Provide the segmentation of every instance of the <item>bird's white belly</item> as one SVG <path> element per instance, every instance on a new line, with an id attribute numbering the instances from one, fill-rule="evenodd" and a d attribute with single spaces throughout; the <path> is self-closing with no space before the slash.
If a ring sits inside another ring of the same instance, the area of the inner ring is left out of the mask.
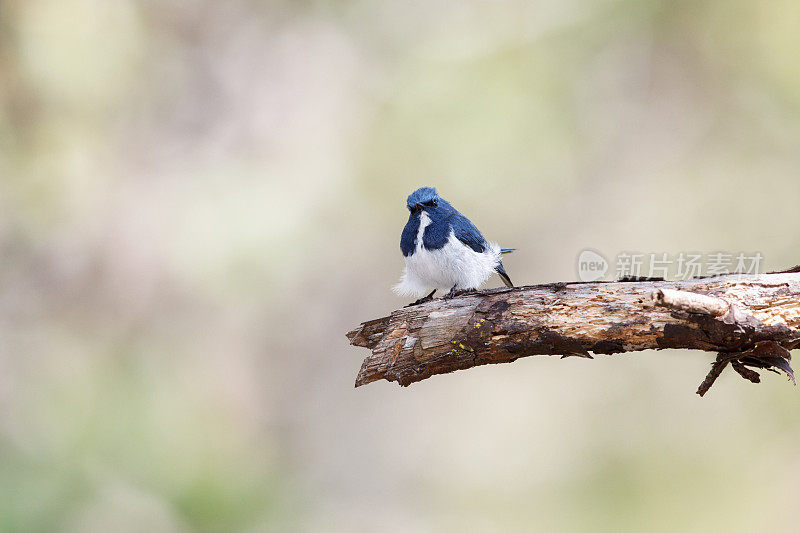
<path id="1" fill-rule="evenodd" d="M 451 234 L 448 242 L 443 248 L 435 250 L 417 249 L 414 254 L 406 258 L 407 274 L 409 278 L 415 279 L 431 288 L 449 289 L 455 286 L 460 290 L 477 288 L 487 280 L 498 264 L 499 256 L 491 253 L 491 248 L 482 253 L 476 252 L 458 240 Z"/>

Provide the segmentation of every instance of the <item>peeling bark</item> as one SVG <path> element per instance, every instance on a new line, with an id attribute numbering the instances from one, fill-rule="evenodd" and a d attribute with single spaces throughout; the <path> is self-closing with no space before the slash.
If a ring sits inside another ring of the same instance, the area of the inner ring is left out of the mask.
<path id="1" fill-rule="evenodd" d="M 790 271 L 752 276 L 735 275 L 680 281 L 646 280 L 585 283 L 561 283 L 489 290 L 450 299 L 440 299 L 395 311 L 389 316 L 366 322 L 347 334 L 351 344 L 368 348 L 373 352 L 364 360 L 356 381 L 357 387 L 383 378 L 406 386 L 434 375 L 486 364 L 511 362 L 521 357 L 533 355 L 555 355 L 591 358 L 593 354 L 612 354 L 653 349 L 676 348 L 715 352 L 719 355 L 698 393 L 704 394 L 728 364 L 745 379 L 758 383 L 756 368 L 784 372 L 793 379 L 789 351 L 800 346 L 800 275 L 795 268 Z"/>

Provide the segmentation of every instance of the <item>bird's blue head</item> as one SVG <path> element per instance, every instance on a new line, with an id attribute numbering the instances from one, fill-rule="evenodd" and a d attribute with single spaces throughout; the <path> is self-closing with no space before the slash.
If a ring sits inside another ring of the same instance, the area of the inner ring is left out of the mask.
<path id="1" fill-rule="evenodd" d="M 407 199 L 407 208 L 413 213 L 425 210 L 436 208 L 441 200 L 437 193 L 436 189 L 432 187 L 422 187 L 410 194 Z"/>

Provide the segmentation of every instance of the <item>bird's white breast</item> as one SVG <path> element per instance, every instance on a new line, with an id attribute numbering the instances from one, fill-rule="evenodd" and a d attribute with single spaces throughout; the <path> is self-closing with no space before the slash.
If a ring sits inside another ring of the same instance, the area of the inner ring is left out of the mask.
<path id="1" fill-rule="evenodd" d="M 456 238 L 452 230 L 444 247 L 434 250 L 428 250 L 423 247 L 423 237 L 425 229 L 432 221 L 424 211 L 421 216 L 414 253 L 406 258 L 406 268 L 399 284 L 394 287 L 395 292 L 402 295 L 415 295 L 420 296 L 433 289 L 444 289 L 448 290 L 454 286 L 460 290 L 477 288 L 489 278 L 500 261 L 499 246 L 491 242 L 484 252 L 476 252 Z"/>

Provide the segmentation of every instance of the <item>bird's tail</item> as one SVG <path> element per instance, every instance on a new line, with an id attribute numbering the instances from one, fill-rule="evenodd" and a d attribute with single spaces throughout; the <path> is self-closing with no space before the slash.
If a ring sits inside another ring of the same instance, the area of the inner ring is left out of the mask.
<path id="1" fill-rule="evenodd" d="M 500 262 L 495 269 L 497 273 L 502 280 L 506 287 L 514 287 L 514 286 L 503 266 Z"/>
<path id="2" fill-rule="evenodd" d="M 500 250 L 500 254 L 504 254 L 514 252 L 512 251 L 516 251 L 516 249 L 512 248 L 501 248 Z"/>

